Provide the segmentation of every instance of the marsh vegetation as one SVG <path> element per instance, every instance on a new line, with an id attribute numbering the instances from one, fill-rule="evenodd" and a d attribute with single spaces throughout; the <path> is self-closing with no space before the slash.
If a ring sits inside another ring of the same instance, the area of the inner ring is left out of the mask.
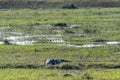
<path id="1" fill-rule="evenodd" d="M 48 79 L 53 80 L 84 80 L 92 79 L 95 80 L 102 80 L 100 79 L 109 80 L 115 80 L 120 79 L 119 75 L 120 61 L 120 24 L 120 12 L 119 8 L 83 8 L 79 9 L 30 9 L 8 10 L 4 10 L 0 11 L 0 67 L 0 79 L 4 80 L 8 79 L 17 80 L 44 80 Z M 47 66 L 43 64 L 45 60 L 50 58 L 70 60 L 71 62 L 54 65 Z M 3 77 L 7 75 L 7 77 Z"/>

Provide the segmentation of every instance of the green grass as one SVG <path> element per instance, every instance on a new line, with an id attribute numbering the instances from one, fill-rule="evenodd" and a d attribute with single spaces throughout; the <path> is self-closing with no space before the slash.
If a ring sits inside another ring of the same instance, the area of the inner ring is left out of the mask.
<path id="1" fill-rule="evenodd" d="M 65 80 L 67 79 L 63 77 L 63 76 L 65 72 L 66 71 L 52 70 L 54 71 L 49 70 L 41 69 L 43 70 L 35 69 L 6 69 L 4 70 L 0 70 L 0 75 L 1 73 L 0 78 L 0 79 L 5 80 L 54 80 L 61 79 Z M 8 74 L 7 77 L 6 76 L 5 78 L 6 74 Z M 68 79 L 72 80 L 69 78 L 68 78 Z"/>
<path id="2" fill-rule="evenodd" d="M 99 64 L 99 63 L 105 65 L 107 62 L 110 66 L 114 65 L 113 66 L 119 65 L 119 62 L 115 63 L 116 61 L 120 61 L 119 56 L 120 56 L 119 54 L 115 54 L 118 50 L 119 52 L 119 46 L 108 46 L 92 48 L 81 48 L 67 47 L 57 46 L 54 44 L 50 44 L 52 45 L 47 44 L 47 45 L 42 44 L 40 45 L 23 46 L 13 45 L 1 45 L 0 48 L 0 62 L 1 60 L 0 66 L 4 68 L 5 67 L 10 67 L 10 68 L 14 67 L 23 66 L 23 68 L 29 66 L 27 65 L 32 65 L 37 67 L 40 68 L 42 68 L 39 66 L 43 65 L 44 61 L 45 60 L 51 58 L 62 59 L 60 58 L 65 59 L 73 61 L 70 65 L 81 67 L 79 64 L 80 63 L 84 64 L 88 63 Z M 36 54 L 34 51 L 35 48 L 39 50 L 38 51 Z M 68 63 L 66 63 L 62 65 L 70 64 Z M 62 66 L 61 65 L 57 65 L 60 66 Z"/>
<path id="3" fill-rule="evenodd" d="M 0 20 L 1 18 L 0 26 L 22 26 L 29 25 L 50 24 L 60 23 L 77 24 L 81 24 L 88 25 L 90 26 L 94 24 L 94 26 L 102 28 L 105 27 L 111 28 L 109 27 L 117 26 L 115 27 L 119 26 L 119 12 L 120 14 L 119 8 L 94 8 L 90 9 L 85 8 L 81 8 L 81 9 L 70 10 L 64 9 L 39 9 L 35 10 L 25 9 L 15 10 L 1 11 L 0 14 Z M 110 20 L 106 20 L 104 19 L 112 19 Z M 110 26 L 107 25 L 109 24 Z"/>
<path id="4" fill-rule="evenodd" d="M 120 62 L 120 53 L 120 45 L 107 45 L 99 47 L 82 48 L 82 47 L 76 48 L 78 47 L 70 47 L 60 46 L 59 47 L 57 43 L 44 42 L 43 44 L 40 40 L 40 42 L 38 42 L 33 45 L 12 45 L 14 44 L 8 45 L 0 45 L 0 79 L 5 80 L 87 80 L 87 78 L 93 78 L 93 80 L 115 80 L 120 79 L 119 74 L 119 69 L 115 68 L 120 68 L 119 66 Z M 80 9 L 71 10 L 65 9 L 28 9 L 10 10 L 6 10 L 0 11 L 0 26 L 3 27 L 9 26 L 13 28 L 10 28 L 2 29 L 0 31 L 11 32 L 20 32 L 31 35 L 37 35 L 43 33 L 43 35 L 46 34 L 51 34 L 49 35 L 58 34 L 63 34 L 62 38 L 68 42 L 65 43 L 76 44 L 87 44 L 93 42 L 97 40 L 114 41 L 119 41 L 120 39 L 120 35 L 119 37 L 120 31 L 120 23 L 119 25 L 120 19 L 120 14 L 119 8 L 82 8 Z M 65 59 L 73 61 L 74 62 L 68 63 L 64 63 L 53 66 L 43 66 L 44 61 L 50 58 L 61 59 Z M 65 23 L 70 25 L 73 24 L 77 24 L 81 26 L 78 28 L 58 28 L 52 25 L 57 23 Z M 65 73 L 70 73 L 74 76 L 64 77 Z M 49 28 L 42 25 L 48 25 L 49 24 L 53 26 Z M 62 32 L 54 33 L 53 29 L 60 31 Z M 38 50 L 35 54 L 35 47 Z M 79 36 L 78 37 L 79 34 L 84 34 Z"/>
<path id="5" fill-rule="evenodd" d="M 56 70 L 40 69 L 2 69 L 4 70 L 0 69 L 0 79 L 5 80 L 62 80 L 60 79 L 65 80 L 88 80 L 88 78 L 91 78 L 93 80 L 117 80 L 117 79 L 119 80 L 120 78 L 120 69 L 91 69 L 83 71 L 70 71 L 60 70 Z M 73 76 L 69 76 L 65 77 L 64 75 L 68 73 L 72 75 Z"/>

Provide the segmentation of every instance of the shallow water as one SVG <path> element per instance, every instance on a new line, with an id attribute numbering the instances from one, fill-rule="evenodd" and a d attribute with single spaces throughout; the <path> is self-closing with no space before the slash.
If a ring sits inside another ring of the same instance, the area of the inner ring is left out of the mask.
<path id="1" fill-rule="evenodd" d="M 103 44 L 86 44 L 84 45 L 80 46 L 82 47 L 96 47 L 103 46 Z"/>
<path id="2" fill-rule="evenodd" d="M 116 52 L 113 54 L 120 54 L 120 52 Z"/>
<path id="3" fill-rule="evenodd" d="M 18 45 L 31 45 L 35 42 L 37 41 L 18 41 L 14 42 L 15 41 L 11 42 L 10 43 Z"/>
<path id="4" fill-rule="evenodd" d="M 14 41 L 24 38 L 21 36 L 10 36 L 5 38 L 8 40 L 13 41 Z"/>
<path id="5" fill-rule="evenodd" d="M 0 44 L 4 44 L 4 42 L 0 42 Z"/>
<path id="6" fill-rule="evenodd" d="M 92 44 L 94 43 L 81 45 L 71 44 L 59 44 L 63 46 L 74 47 L 98 47 L 108 45 L 116 45 L 120 44 L 120 42 L 114 41 L 110 41 L 112 42 L 107 42 L 100 44 Z"/>
<path id="7" fill-rule="evenodd" d="M 106 42 L 106 44 L 112 44 L 110 45 L 114 44 L 112 45 L 119 44 L 120 44 L 120 41 L 108 41 L 110 42 Z"/>
<path id="8" fill-rule="evenodd" d="M 30 45 L 34 43 L 34 42 L 38 42 L 38 40 L 43 38 L 47 39 L 48 42 L 58 43 L 59 46 L 60 42 L 62 46 L 75 47 L 97 47 L 107 45 L 115 45 L 120 44 L 120 41 L 111 41 L 100 43 L 94 44 L 93 42 L 90 44 L 79 45 L 73 44 L 65 44 L 66 42 L 63 38 L 64 34 L 63 36 L 63 30 L 59 28 L 54 27 L 56 28 L 55 29 L 51 28 L 51 25 L 44 25 L 39 26 L 34 26 L 32 27 L 33 29 L 32 31 L 31 27 L 12 27 L 7 26 L 3 27 L 0 27 L 0 44 L 4 44 L 4 40 L 7 39 L 10 43 L 20 45 Z M 74 36 L 86 36 L 86 34 L 81 34 L 78 33 L 74 34 Z M 70 25 L 71 28 L 76 27 L 81 27 L 81 25 Z M 27 29 L 25 28 L 29 28 L 31 30 L 27 32 Z M 52 30 L 51 32 L 53 31 L 53 33 L 51 33 L 47 30 L 50 30 L 48 29 Z M 37 32 L 36 32 L 36 30 L 38 31 L 39 32 Z M 34 29 L 35 29 L 35 31 L 34 31 Z M 45 30 L 47 31 L 44 31 Z M 48 34 L 47 32 L 48 31 Z"/>
<path id="9" fill-rule="evenodd" d="M 49 42 L 58 42 L 56 43 L 62 42 L 66 42 L 61 38 L 47 38 Z"/>
<path id="10" fill-rule="evenodd" d="M 23 35 L 25 33 L 15 32 L 9 32 L 9 34 L 14 35 Z"/>
<path id="11" fill-rule="evenodd" d="M 61 38 L 60 37 L 64 36 L 61 34 L 46 34 L 46 32 L 42 34 L 41 33 L 37 34 L 39 33 L 32 35 L 34 34 L 29 34 L 25 32 L 18 32 L 17 30 L 17 32 L 13 30 L 17 29 L 15 28 L 17 27 L 13 27 L 14 28 L 16 29 L 12 29 L 11 30 L 12 27 L 4 27 L 0 27 L 0 37 L 1 41 L 0 39 L 0 44 L 4 44 L 3 40 L 4 41 L 6 38 L 10 43 L 20 45 L 30 45 L 34 43 L 35 42 L 36 42 L 41 38 L 46 38 L 48 42 L 55 42 L 60 43 L 58 42 L 63 42 L 65 41 Z M 41 28 L 39 25 L 39 27 L 35 27 L 35 30 L 37 28 L 39 30 L 44 29 L 44 27 L 47 27 L 51 25 L 45 25 L 45 26 Z M 11 31 L 8 30 L 10 29 Z M 22 27 L 21 30 L 22 31 Z"/>
<path id="12" fill-rule="evenodd" d="M 69 44 L 62 44 L 62 46 L 75 47 L 99 47 L 104 45 L 102 44 L 87 44 L 81 45 Z"/>
<path id="13" fill-rule="evenodd" d="M 77 28 L 82 26 L 78 24 L 74 24 L 69 26 L 71 27 L 69 28 Z"/>
<path id="14" fill-rule="evenodd" d="M 10 26 L 6 26 L 4 27 L 0 27 L 0 31 L 2 29 L 12 28 Z"/>

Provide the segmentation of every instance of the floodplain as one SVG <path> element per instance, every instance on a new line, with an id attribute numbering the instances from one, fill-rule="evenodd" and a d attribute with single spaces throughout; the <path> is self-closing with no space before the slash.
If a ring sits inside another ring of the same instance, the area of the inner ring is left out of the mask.
<path id="1" fill-rule="evenodd" d="M 5 80 L 87 80 L 91 79 L 96 80 L 120 80 L 120 57 L 120 12 L 119 8 L 80 8 L 78 9 L 19 9 L 1 10 L 0 13 L 0 69 L 0 79 Z M 45 60 L 51 58 L 60 59 L 64 59 L 72 61 L 72 62 L 63 63 L 55 65 L 44 65 Z"/>

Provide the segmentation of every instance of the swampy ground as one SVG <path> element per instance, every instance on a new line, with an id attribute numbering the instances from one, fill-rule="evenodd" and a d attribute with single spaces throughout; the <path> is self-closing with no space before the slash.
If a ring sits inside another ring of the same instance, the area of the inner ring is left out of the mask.
<path id="1" fill-rule="evenodd" d="M 1 10 L 0 13 L 0 69 L 0 79 L 3 80 L 87 80 L 91 79 L 96 80 L 119 80 L 120 78 L 120 51 L 120 12 L 119 8 L 82 8 L 80 9 L 21 9 L 15 10 L 17 9 Z M 71 62 L 63 63 L 55 65 L 47 65 L 49 66 L 44 65 L 44 61 L 49 58 L 62 59 L 70 60 Z M 5 40 L 7 40 L 9 43 L 6 44 Z"/>

